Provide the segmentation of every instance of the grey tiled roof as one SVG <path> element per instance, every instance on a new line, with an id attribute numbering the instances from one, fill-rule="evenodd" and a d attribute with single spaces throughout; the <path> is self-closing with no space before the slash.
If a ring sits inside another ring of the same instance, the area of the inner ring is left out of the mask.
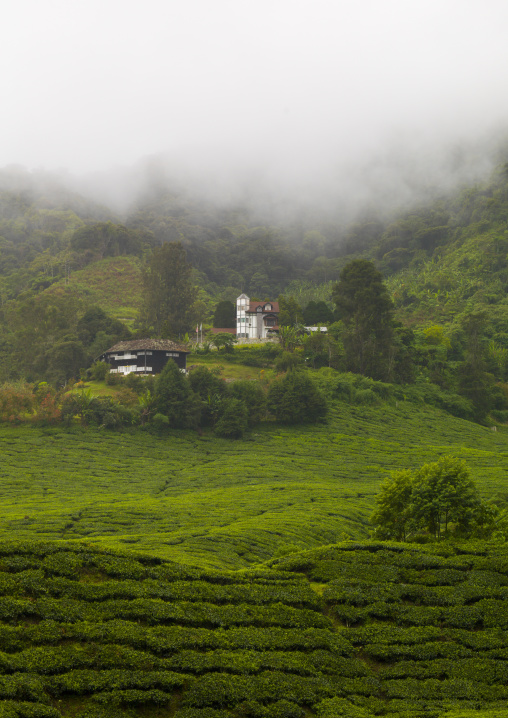
<path id="1" fill-rule="evenodd" d="M 123 351 L 148 350 L 174 351 L 190 353 L 189 349 L 172 341 L 164 339 L 141 339 L 137 340 L 122 341 L 105 351 L 104 353 Z"/>

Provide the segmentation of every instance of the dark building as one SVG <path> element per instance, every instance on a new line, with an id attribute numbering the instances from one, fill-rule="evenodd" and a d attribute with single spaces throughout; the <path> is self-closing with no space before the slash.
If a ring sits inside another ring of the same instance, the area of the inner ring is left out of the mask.
<path id="1" fill-rule="evenodd" d="M 189 352 L 185 347 L 164 339 L 141 339 L 139 340 L 121 341 L 109 349 L 100 356 L 99 360 L 109 363 L 111 367 L 111 373 L 127 374 L 134 372 L 141 374 L 159 374 L 169 359 L 173 360 L 182 371 L 186 371 L 186 359 Z"/>

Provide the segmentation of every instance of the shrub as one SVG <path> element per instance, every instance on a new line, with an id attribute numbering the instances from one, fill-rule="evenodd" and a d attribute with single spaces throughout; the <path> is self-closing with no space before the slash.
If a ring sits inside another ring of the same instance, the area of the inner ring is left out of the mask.
<path id="1" fill-rule="evenodd" d="M 119 374 L 114 374 L 110 372 L 110 373 L 106 375 L 106 384 L 110 386 L 116 386 L 120 384 L 123 380 L 123 377 Z"/>
<path id="2" fill-rule="evenodd" d="M 167 416 L 170 428 L 195 428 L 198 422 L 200 411 L 199 399 L 192 391 L 188 380 L 178 367 L 175 362 L 169 360 L 156 380 L 154 390 L 155 404 L 158 413 Z"/>
<path id="3" fill-rule="evenodd" d="M 308 376 L 304 372 L 293 371 L 278 379 L 270 386 L 267 399 L 268 410 L 275 416 L 277 421 L 283 424 L 295 424 L 320 421 L 326 416 L 327 410 L 326 400 Z"/>
<path id="4" fill-rule="evenodd" d="M 87 373 L 89 374 L 90 378 L 96 381 L 104 381 L 109 373 L 110 371 L 110 367 L 109 363 L 100 361 L 94 363 Z"/>
<path id="5" fill-rule="evenodd" d="M 263 419 L 266 411 L 266 398 L 263 390 L 261 386 L 258 382 L 247 380 L 237 380 L 229 387 L 229 392 L 232 397 L 243 402 L 247 408 L 248 416 L 248 426 L 252 426 Z"/>
<path id="6" fill-rule="evenodd" d="M 237 439 L 242 437 L 248 425 L 248 411 L 244 402 L 238 399 L 232 398 L 222 403 L 220 417 L 215 427 L 214 432 L 216 435 L 222 438 Z"/>
<path id="7" fill-rule="evenodd" d="M 15 384 L 4 384 L 0 389 L 0 421 L 15 423 L 19 423 L 25 419 L 27 414 L 31 414 L 34 403 L 34 394 L 30 385 L 21 383 Z"/>

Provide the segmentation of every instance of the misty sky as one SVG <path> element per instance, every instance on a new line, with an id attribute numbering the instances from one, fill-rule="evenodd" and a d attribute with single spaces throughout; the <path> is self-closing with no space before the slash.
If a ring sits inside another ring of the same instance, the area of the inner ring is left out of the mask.
<path id="1" fill-rule="evenodd" d="M 0 167 L 13 162 L 31 168 L 65 168 L 78 173 L 132 164 L 144 156 L 162 153 L 187 159 L 193 168 L 211 167 L 219 174 L 223 169 L 251 166 L 286 177 L 341 172 L 339 168 L 368 162 L 385 148 L 401 142 L 424 156 L 429 148 L 467 141 L 505 128 L 508 118 L 508 3 L 504 0 L 72 0 L 18 0 L 4 4 L 2 15 L 1 61 L 2 132 L 0 143 Z"/>

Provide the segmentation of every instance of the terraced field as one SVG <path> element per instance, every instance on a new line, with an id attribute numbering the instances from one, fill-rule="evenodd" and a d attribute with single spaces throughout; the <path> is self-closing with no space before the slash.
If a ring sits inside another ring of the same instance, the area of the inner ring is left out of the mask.
<path id="1" fill-rule="evenodd" d="M 233 572 L 190 568 L 156 558 L 101 550 L 85 545 L 2 542 L 0 548 L 0 716 L 35 718 L 133 718 L 137 716 L 188 718 L 319 718 L 387 716 L 410 718 L 438 716 L 506 716 L 508 700 L 508 548 L 475 544 L 429 548 L 384 544 L 348 542 L 275 560 L 261 568 Z"/>
<path id="2" fill-rule="evenodd" d="M 120 433 L 81 429 L 0 427 L 1 536 L 30 539 L 85 541 L 104 547 L 126 547 L 196 566 L 239 569 L 286 551 L 312 548 L 349 538 L 368 538 L 368 520 L 379 484 L 390 470 L 418 466 L 448 453 L 465 458 L 484 496 L 507 496 L 508 444 L 505 427 L 495 432 L 428 407 L 401 402 L 371 407 L 335 403 L 327 425 L 289 429 L 266 422 L 247 440 L 232 442 L 190 432 L 174 432 L 161 438 L 139 430 Z"/>

